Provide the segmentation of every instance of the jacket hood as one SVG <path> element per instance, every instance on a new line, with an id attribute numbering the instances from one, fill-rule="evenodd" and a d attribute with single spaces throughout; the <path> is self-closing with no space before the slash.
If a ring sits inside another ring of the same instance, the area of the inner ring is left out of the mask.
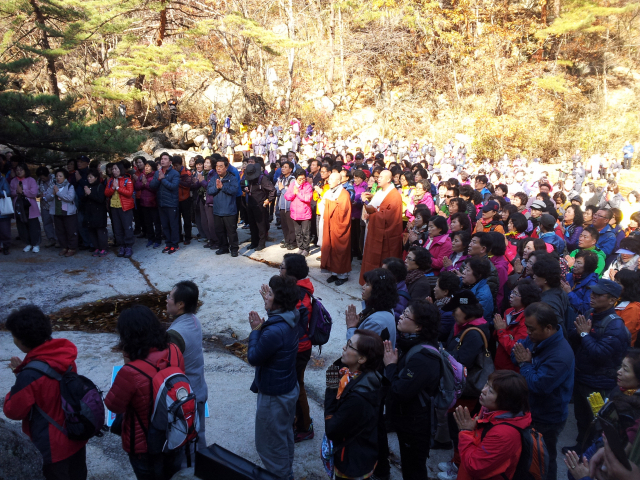
<path id="1" fill-rule="evenodd" d="M 297 281 L 297 285 L 305 289 L 311 293 L 313 296 L 314 292 L 314 287 L 310 279 L 308 277 Z"/>
<path id="2" fill-rule="evenodd" d="M 52 339 L 37 347 L 30 351 L 26 356 L 22 364 L 15 370 L 18 374 L 30 361 L 37 360 L 45 362 L 57 372 L 62 374 L 66 372 L 70 365 L 74 363 L 77 357 L 77 348 L 73 343 L 66 339 Z"/>
<path id="3" fill-rule="evenodd" d="M 520 412 L 514 415 L 512 412 L 502 410 L 488 411 L 486 407 L 482 407 L 480 412 L 478 415 L 478 423 L 491 423 L 495 425 L 508 423 L 522 429 L 528 427 L 532 421 L 530 412 L 524 413 Z"/>
<path id="4" fill-rule="evenodd" d="M 273 310 L 269 312 L 269 316 L 268 321 L 270 321 L 273 316 L 278 316 L 282 318 L 291 328 L 295 327 L 299 321 L 299 312 L 296 308 L 296 310 L 291 310 L 287 311 L 281 310 Z"/>

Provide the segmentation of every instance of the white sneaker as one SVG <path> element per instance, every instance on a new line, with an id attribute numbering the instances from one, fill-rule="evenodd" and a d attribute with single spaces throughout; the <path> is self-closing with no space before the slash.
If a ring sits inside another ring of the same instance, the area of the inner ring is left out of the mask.
<path id="1" fill-rule="evenodd" d="M 40 247 L 39 246 L 35 246 L 32 248 L 32 252 L 37 253 L 39 253 L 40 249 Z"/>
<path id="2" fill-rule="evenodd" d="M 31 245 L 27 245 L 23 250 L 23 252 L 30 252 L 32 250 L 32 246 Z"/>
<path id="3" fill-rule="evenodd" d="M 440 480 L 456 480 L 457 478 L 457 474 L 452 471 L 450 472 L 442 472 L 438 473 L 437 478 Z"/>
<path id="4" fill-rule="evenodd" d="M 456 474 L 457 472 L 457 466 L 452 462 L 454 461 L 449 461 L 447 462 L 440 462 L 438 465 L 438 469 L 443 472 L 447 472 L 451 470 L 453 470 Z"/>

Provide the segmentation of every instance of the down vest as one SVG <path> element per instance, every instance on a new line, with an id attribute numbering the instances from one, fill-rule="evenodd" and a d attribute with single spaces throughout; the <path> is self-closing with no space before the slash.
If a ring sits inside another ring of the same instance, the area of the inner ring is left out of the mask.
<path id="1" fill-rule="evenodd" d="M 182 354 L 176 345 L 170 344 L 168 349 L 160 351 L 156 350 L 151 351 L 146 359 L 133 361 L 123 367 L 118 373 L 115 380 L 104 401 L 108 409 L 117 414 L 124 414 L 122 425 L 122 439 L 123 449 L 129 453 L 141 454 L 147 452 L 147 442 L 144 430 L 148 429 L 150 415 L 152 407 L 152 388 L 151 381 L 144 375 L 128 365 L 136 366 L 152 377 L 156 370 L 153 366 L 162 369 L 170 366 L 177 366 L 184 372 L 184 362 Z M 143 426 L 139 425 L 141 420 Z M 131 433 L 133 426 L 133 436 Z"/>
<path id="2" fill-rule="evenodd" d="M 254 380 L 251 388 L 251 392 L 275 396 L 288 393 L 296 387 L 297 379 L 295 365 L 299 340 L 302 334 L 299 322 L 300 315 L 298 310 L 288 311 L 277 310 L 268 312 L 268 317 L 261 329 L 252 331 L 249 337 L 247 358 L 250 364 L 256 367 Z"/>

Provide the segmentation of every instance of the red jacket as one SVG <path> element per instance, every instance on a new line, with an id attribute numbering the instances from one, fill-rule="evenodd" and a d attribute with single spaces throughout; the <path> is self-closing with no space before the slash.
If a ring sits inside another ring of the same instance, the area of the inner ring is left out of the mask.
<path id="1" fill-rule="evenodd" d="M 520 428 L 527 428 L 531 423 L 531 416 L 529 412 L 520 416 L 516 416 L 506 411 L 496 411 L 490 412 L 483 407 L 477 417 L 478 421 L 476 429 L 472 431 L 465 430 L 459 433 L 459 449 L 461 461 L 458 473 L 457 480 L 504 480 L 503 473 L 509 479 L 513 479 L 522 448 L 521 437 L 519 431 L 504 424 L 509 423 Z M 482 440 L 481 438 L 482 430 L 489 424 L 493 425 Z"/>
<path id="2" fill-rule="evenodd" d="M 136 194 L 140 201 L 140 206 L 145 207 L 157 207 L 156 192 L 150 189 L 149 186 L 154 176 L 155 172 L 152 171 L 148 174 L 143 174 L 136 177 L 134 184 L 135 191 L 140 193 Z M 147 182 L 144 184 L 141 179 L 143 175 L 146 177 Z"/>
<path id="3" fill-rule="evenodd" d="M 443 267 L 443 257 L 449 257 L 452 253 L 452 241 L 448 234 L 444 234 L 433 238 L 432 242 L 428 249 L 432 257 L 432 270 L 435 276 L 439 275 L 440 271 Z M 424 245 L 425 249 L 428 243 L 428 239 Z"/>
<path id="4" fill-rule="evenodd" d="M 190 192 L 193 187 L 191 176 L 191 172 L 184 166 L 179 169 L 180 170 L 176 169 L 180 176 L 179 189 L 179 202 L 183 201 L 189 198 Z"/>
<path id="5" fill-rule="evenodd" d="M 148 429 L 151 410 L 152 396 L 151 380 L 136 370 L 125 365 L 118 373 L 115 380 L 104 401 L 108 409 L 117 414 L 124 414 L 122 425 L 122 440 L 123 448 L 126 452 L 139 454 L 147 452 L 147 443 L 144 431 L 140 424 L 141 420 L 145 430 Z M 161 369 L 171 366 L 176 366 L 184 371 L 184 359 L 177 346 L 171 343 L 168 349 L 161 351 L 154 350 L 150 352 L 146 359 L 134 361 L 130 363 L 152 377 L 158 372 L 152 365 L 156 366 Z M 171 356 L 169 364 L 169 354 L 171 350 Z M 131 431 L 133 425 L 133 435 Z"/>
<path id="6" fill-rule="evenodd" d="M 527 331 L 525 323 L 524 310 L 504 329 L 495 330 L 493 334 L 498 343 L 495 357 L 494 364 L 496 370 L 511 370 L 519 372 L 519 367 L 513 364 L 510 357 L 513 347 L 518 341 L 527 337 Z M 510 308 L 505 311 L 505 317 L 510 313 L 514 311 L 514 308 Z"/>
<path id="7" fill-rule="evenodd" d="M 59 382 L 46 376 L 39 371 L 24 368 L 30 361 L 37 360 L 45 362 L 52 368 L 61 374 L 65 373 L 70 366 L 76 371 L 77 348 L 73 343 L 65 339 L 52 339 L 35 348 L 28 353 L 20 366 L 15 371 L 17 377 L 14 385 L 6 396 L 3 411 L 7 418 L 14 420 L 22 420 L 22 428 L 24 433 L 29 436 L 42 455 L 44 464 L 56 463 L 66 459 L 77 452 L 86 445 L 87 441 L 72 441 L 44 418 L 37 409 L 33 408 L 36 404 L 48 415 L 60 425 L 64 427 L 65 419 L 61 404 L 61 398 Z"/>
<path id="8" fill-rule="evenodd" d="M 305 332 L 308 332 L 309 322 L 311 317 L 312 307 L 311 299 L 309 293 L 313 295 L 314 291 L 314 286 L 309 278 L 305 278 L 297 281 L 297 284 L 300 288 L 301 293 L 304 293 L 304 297 L 299 301 L 296 307 L 300 313 L 300 323 L 303 327 Z M 305 333 L 299 340 L 298 352 L 308 351 L 313 347 L 306 333 Z"/>
<path id="9" fill-rule="evenodd" d="M 119 188 L 118 191 L 123 212 L 133 209 L 136 206 L 133 198 L 134 188 L 134 183 L 132 179 L 128 174 L 118 179 Z M 112 177 L 108 179 L 105 188 L 105 196 L 110 199 L 116 191 L 113 185 L 114 178 Z"/>

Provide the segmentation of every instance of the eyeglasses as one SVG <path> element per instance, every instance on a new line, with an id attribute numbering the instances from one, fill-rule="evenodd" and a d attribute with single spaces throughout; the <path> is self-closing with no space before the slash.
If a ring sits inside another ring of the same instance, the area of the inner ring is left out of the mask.
<path id="1" fill-rule="evenodd" d="M 515 290 L 510 293 L 510 297 L 521 297 L 521 295 Z"/>
<path id="2" fill-rule="evenodd" d="M 172 298 L 170 293 L 168 294 L 167 295 L 167 300 L 173 300 L 173 298 Z"/>
<path id="3" fill-rule="evenodd" d="M 411 317 L 407 314 L 407 310 L 405 310 L 400 316 L 400 318 L 404 318 L 409 320 L 414 321 L 414 318 Z"/>
<path id="4" fill-rule="evenodd" d="M 279 270 L 286 270 L 286 265 L 282 264 L 279 266 Z"/>
<path id="5" fill-rule="evenodd" d="M 347 348 L 351 349 L 358 353 L 360 353 L 355 347 L 354 348 L 350 339 L 347 342 Z"/>
<path id="6" fill-rule="evenodd" d="M 594 218 L 607 218 L 606 216 L 598 214 L 595 214 L 591 216 Z"/>

